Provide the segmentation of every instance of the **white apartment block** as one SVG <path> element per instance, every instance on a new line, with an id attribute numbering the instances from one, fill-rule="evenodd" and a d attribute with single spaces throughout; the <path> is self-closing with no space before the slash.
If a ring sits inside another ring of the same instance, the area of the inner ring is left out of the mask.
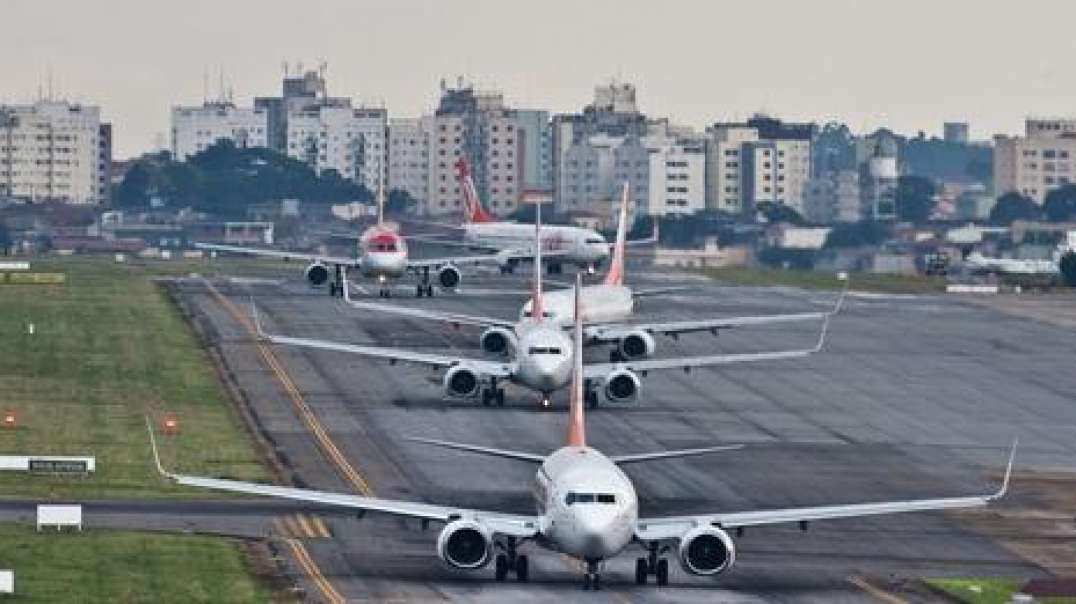
<path id="1" fill-rule="evenodd" d="M 231 141 L 239 148 L 267 147 L 267 113 L 262 109 L 240 108 L 229 102 L 223 101 L 211 101 L 199 106 L 173 106 L 171 116 L 171 148 L 173 157 L 178 161 L 184 161 L 220 141 L 225 140 Z"/>
<path id="2" fill-rule="evenodd" d="M 621 188 L 627 181 L 631 198 L 631 214 L 649 211 L 650 197 L 650 144 L 635 137 L 616 137 L 603 134 L 596 134 L 566 150 L 562 164 L 557 201 L 558 211 L 572 213 L 602 213 L 610 202 L 619 200 Z"/>
<path id="3" fill-rule="evenodd" d="M 652 150 L 649 156 L 649 200 L 647 213 L 654 216 L 673 215 L 677 214 L 690 215 L 705 209 L 706 189 L 706 157 L 704 149 L 700 146 L 689 146 L 678 144 L 666 144 Z"/>
<path id="4" fill-rule="evenodd" d="M 388 190 L 402 190 L 418 201 L 421 207 L 429 198 L 430 174 L 430 141 L 433 128 L 433 119 L 428 117 L 414 119 L 410 118 L 394 118 L 389 120 L 388 129 Z"/>
<path id="5" fill-rule="evenodd" d="M 103 201 L 107 191 L 107 175 L 102 174 L 111 158 L 102 157 L 106 149 L 110 149 L 109 128 L 101 125 L 99 107 L 77 105 L 61 101 L 40 101 L 30 105 L 0 106 L 0 197 L 12 197 L 32 202 L 55 201 L 77 204 L 95 204 Z"/>
<path id="6" fill-rule="evenodd" d="M 287 155 L 309 164 L 319 175 L 328 170 L 335 170 L 341 177 L 353 180 L 372 191 L 386 184 L 385 176 L 388 171 L 386 149 L 387 111 L 381 108 L 354 108 L 347 104 L 324 104 L 309 107 L 288 115 L 286 137 Z"/>
<path id="7" fill-rule="evenodd" d="M 733 125 L 719 125 L 708 130 L 707 149 L 706 190 L 706 208 L 737 214 L 742 212 L 744 208 L 741 178 L 742 171 L 741 160 L 741 151 L 744 143 L 758 141 L 758 130 L 752 127 Z"/>
<path id="8" fill-rule="evenodd" d="M 810 160 L 811 140 L 788 140 L 763 140 L 744 144 L 741 153 L 743 198 L 750 207 L 754 207 L 763 202 L 769 202 L 790 207 L 802 215 L 805 211 L 804 196 L 807 183 L 810 178 Z"/>
<path id="9" fill-rule="evenodd" d="M 462 198 L 455 165 L 461 157 L 464 146 L 464 126 L 466 119 L 461 115 L 440 115 L 432 118 L 433 125 L 430 138 L 429 183 L 429 193 L 424 213 L 429 216 L 458 215 L 462 217 Z"/>
<path id="10" fill-rule="evenodd" d="M 1043 203 L 1048 192 L 1063 185 L 1076 183 L 1076 119 L 1029 119 L 1025 123 L 1025 137 L 995 136 L 994 161 L 994 193 L 999 196 L 1009 192 L 1018 192 L 1039 204 Z"/>

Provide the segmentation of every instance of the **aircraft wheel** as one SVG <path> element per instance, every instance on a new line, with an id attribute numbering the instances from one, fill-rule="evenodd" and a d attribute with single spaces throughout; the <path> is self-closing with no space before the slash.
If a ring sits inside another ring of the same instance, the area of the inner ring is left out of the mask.
<path id="1" fill-rule="evenodd" d="M 658 561 L 656 571 L 656 582 L 658 586 L 666 586 L 668 583 L 668 579 L 669 567 L 668 560 L 663 558 Z"/>
<path id="2" fill-rule="evenodd" d="M 505 394 L 503 389 L 498 389 L 494 396 L 498 407 L 503 407 L 505 403 Z"/>
<path id="3" fill-rule="evenodd" d="M 635 581 L 637 585 L 644 585 L 647 583 L 648 571 L 648 566 L 646 558 L 637 558 L 635 573 Z"/>
<path id="4" fill-rule="evenodd" d="M 490 406 L 491 402 L 492 394 L 489 389 L 483 389 L 481 395 L 482 402 L 483 406 Z"/>
<path id="5" fill-rule="evenodd" d="M 597 408 L 598 404 L 598 396 L 596 391 L 592 390 L 585 391 L 584 398 L 586 403 L 589 409 L 593 409 Z"/>
<path id="6" fill-rule="evenodd" d="M 528 557 L 525 555 L 518 555 L 516 561 L 515 567 L 516 577 L 518 582 L 528 582 L 529 578 L 529 574 Z"/>
<path id="7" fill-rule="evenodd" d="M 434 295 L 434 289 L 432 285 L 431 283 L 431 285 L 427 285 L 426 289 L 426 293 L 427 297 L 433 297 Z"/>
<path id="8" fill-rule="evenodd" d="M 504 581 L 507 576 L 509 568 L 507 556 L 503 554 L 497 554 L 495 561 L 495 581 Z"/>

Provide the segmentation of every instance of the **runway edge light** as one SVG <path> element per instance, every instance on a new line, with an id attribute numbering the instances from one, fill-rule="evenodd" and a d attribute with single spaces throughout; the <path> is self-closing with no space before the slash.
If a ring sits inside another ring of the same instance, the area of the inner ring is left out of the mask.
<path id="1" fill-rule="evenodd" d="M 177 417 L 174 413 L 167 413 L 162 422 L 162 430 L 165 435 L 176 435 L 179 431 L 179 421 Z"/>

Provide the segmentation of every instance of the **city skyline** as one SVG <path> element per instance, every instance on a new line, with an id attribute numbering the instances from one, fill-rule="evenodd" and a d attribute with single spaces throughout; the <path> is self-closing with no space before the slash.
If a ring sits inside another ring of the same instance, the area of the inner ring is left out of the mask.
<path id="1" fill-rule="evenodd" d="M 5 15 L 14 23 L 48 23 L 48 27 L 16 27 L 0 44 L 0 56 L 8 57 L 0 102 L 26 102 L 51 85 L 57 96 L 101 106 L 103 117 L 116 125 L 116 157 L 135 155 L 152 147 L 158 136 L 167 134 L 170 107 L 201 102 L 207 70 L 212 97 L 222 68 L 239 104 L 248 105 L 254 96 L 278 93 L 283 61 L 329 64 L 330 93 L 386 106 L 393 118 L 427 114 L 436 104 L 439 80 L 462 74 L 481 88 L 501 89 L 511 106 L 543 108 L 554 113 L 576 111 L 589 101 L 594 85 L 616 77 L 636 84 L 642 111 L 700 129 L 713 121 L 739 119 L 761 111 L 791 120 L 843 121 L 858 133 L 887 125 L 898 132 L 940 134 L 943 120 L 968 121 L 978 140 L 997 132 L 1018 133 L 1025 115 L 1071 114 L 1076 82 L 1062 76 L 1066 51 L 1065 18 L 1044 19 L 1030 32 L 1014 31 L 1027 7 L 974 5 L 975 21 L 966 18 L 970 3 L 912 3 L 889 15 L 853 2 L 834 2 L 821 7 L 779 2 L 762 7 L 689 2 L 650 8 L 609 3 L 543 3 L 541 11 L 521 12 L 490 2 L 445 5 L 411 2 L 356 4 L 325 2 L 283 12 L 252 2 L 217 4 L 198 0 L 178 5 L 123 0 L 66 7 L 60 18 L 35 3 L 18 0 L 5 3 Z"/>

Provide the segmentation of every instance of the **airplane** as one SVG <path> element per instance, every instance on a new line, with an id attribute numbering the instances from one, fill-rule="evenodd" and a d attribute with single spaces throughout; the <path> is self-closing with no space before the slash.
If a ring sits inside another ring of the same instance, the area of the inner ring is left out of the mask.
<path id="1" fill-rule="evenodd" d="M 464 221 L 458 228 L 463 231 L 463 246 L 474 249 L 508 254 L 501 268 L 503 273 L 511 273 L 521 257 L 531 257 L 534 244 L 532 227 L 528 224 L 498 220 L 483 208 L 472 177 L 469 163 L 462 156 L 455 165 L 464 200 Z M 562 263 L 573 264 L 592 272 L 610 256 L 610 245 L 601 234 L 593 229 L 569 225 L 546 225 L 542 227 L 541 243 L 550 259 L 546 268 L 551 274 L 562 272 Z M 657 242 L 658 233 L 656 223 L 654 233 L 645 239 L 631 241 L 631 245 Z M 447 240 L 438 242 L 448 244 Z"/>
<path id="2" fill-rule="evenodd" d="M 584 341 L 586 345 L 611 344 L 609 362 L 620 362 L 650 358 L 656 353 L 655 333 L 675 338 L 684 333 L 709 332 L 716 335 L 721 329 L 810 320 L 821 320 L 826 313 L 814 312 L 655 322 L 630 322 L 636 298 L 655 296 L 684 289 L 680 287 L 648 290 L 635 290 L 624 283 L 627 219 L 629 192 L 627 182 L 622 189 L 618 227 L 609 269 L 602 283 L 583 286 L 581 294 L 586 315 L 584 326 Z M 346 302 L 355 308 L 450 323 L 455 326 L 465 325 L 483 328 L 478 344 L 485 353 L 506 356 L 519 349 L 519 334 L 516 328 L 520 323 L 495 318 L 397 306 L 364 301 L 355 301 L 347 297 Z M 543 293 L 543 318 L 570 331 L 574 321 L 572 290 L 568 288 Z M 533 297 L 520 310 L 520 321 L 526 321 L 533 316 Z M 831 312 L 835 314 L 840 308 L 847 286 Z"/>
<path id="3" fill-rule="evenodd" d="M 391 297 L 391 291 L 388 282 L 409 274 L 417 276 L 416 297 L 434 296 L 434 288 L 430 275 L 435 272 L 437 284 L 445 290 L 457 289 L 462 277 L 459 266 L 470 265 L 495 264 L 500 265 L 517 258 L 509 252 L 493 255 L 467 256 L 418 259 L 409 258 L 406 238 L 385 223 L 383 189 L 378 187 L 378 222 L 367 229 L 358 237 L 357 256 L 344 257 L 196 242 L 194 247 L 199 249 L 280 258 L 285 260 L 296 259 L 309 262 L 303 273 L 305 279 L 313 286 L 321 286 L 333 278 L 329 286 L 329 296 L 342 296 L 344 289 L 344 273 L 347 268 L 357 269 L 363 276 L 377 280 L 380 297 Z M 330 265 L 334 270 L 330 274 Z"/>
<path id="4" fill-rule="evenodd" d="M 499 384 L 508 381 L 540 393 L 540 408 L 549 408 L 551 393 L 569 385 L 573 344 L 561 325 L 542 312 L 542 251 L 539 245 L 535 255 L 536 269 L 533 274 L 532 297 L 536 307 L 533 316 L 524 316 L 517 322 L 502 322 L 497 325 L 513 338 L 513 357 L 502 360 L 475 359 L 452 354 L 419 352 L 395 348 L 368 346 L 267 334 L 262 329 L 257 310 L 253 310 L 255 324 L 259 337 L 271 343 L 347 353 L 388 360 L 392 364 L 404 362 L 445 370 L 442 383 L 445 396 L 457 399 L 481 398 L 482 404 L 504 406 L 504 391 Z M 623 362 L 588 364 L 585 369 L 586 397 L 591 408 L 599 405 L 598 385 L 609 403 L 631 403 L 638 399 L 641 389 L 641 377 L 655 370 L 681 369 L 687 372 L 696 367 L 752 362 L 760 362 L 803 357 L 820 351 L 824 344 L 831 313 L 821 313 L 822 329 L 816 344 L 810 348 L 769 352 L 694 356 L 663 359 L 640 359 Z M 345 301 L 352 304 L 346 274 L 343 281 Z M 539 209 L 534 232 L 540 233 L 541 221 Z"/>
<path id="5" fill-rule="evenodd" d="M 511 571 L 519 582 L 529 581 L 529 557 L 518 549 L 527 543 L 586 562 L 583 590 L 601 589 L 600 565 L 635 545 L 646 553 L 635 560 L 635 583 L 644 586 L 652 575 L 658 587 L 669 584 L 669 563 L 664 552 L 674 552 L 684 572 L 712 577 L 732 569 L 737 557 L 735 540 L 748 527 L 796 523 L 804 530 L 813 521 L 911 512 L 984 507 L 1003 497 L 1008 490 L 1016 449 L 1014 441 L 999 490 L 985 495 L 738 511 L 672 516 L 640 516 L 638 496 L 632 480 L 624 473 L 623 466 L 643 462 L 674 459 L 739 449 L 743 445 L 726 445 L 692 449 L 609 456 L 586 444 L 583 396 L 585 372 L 582 360 L 582 323 L 575 321 L 572 381 L 566 445 L 546 455 L 414 437 L 407 440 L 466 453 L 504 458 L 538 465 L 533 491 L 536 509 L 533 516 L 500 512 L 187 475 L 166 471 L 161 464 L 152 425 L 146 418 L 156 468 L 162 476 L 181 485 L 314 503 L 366 512 L 370 511 L 420 520 L 424 529 L 430 522 L 443 523 L 434 548 L 440 560 L 451 568 L 471 571 L 484 568 L 493 560 L 495 581 L 504 581 Z M 577 275 L 575 317 L 581 317 L 579 289 L 581 280 Z"/>

